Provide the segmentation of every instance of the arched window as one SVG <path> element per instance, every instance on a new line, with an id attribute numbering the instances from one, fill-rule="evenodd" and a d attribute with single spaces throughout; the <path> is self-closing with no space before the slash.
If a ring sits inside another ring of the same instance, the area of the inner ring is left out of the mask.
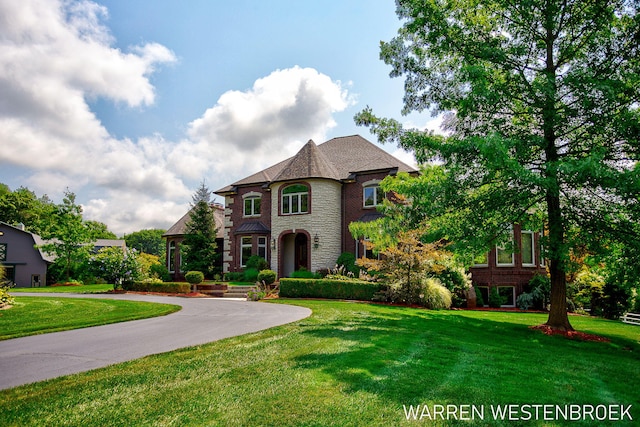
<path id="1" fill-rule="evenodd" d="M 307 186 L 303 184 L 294 184 L 288 186 L 282 190 L 281 207 L 281 212 L 283 215 L 308 213 L 308 197 L 309 191 Z"/>

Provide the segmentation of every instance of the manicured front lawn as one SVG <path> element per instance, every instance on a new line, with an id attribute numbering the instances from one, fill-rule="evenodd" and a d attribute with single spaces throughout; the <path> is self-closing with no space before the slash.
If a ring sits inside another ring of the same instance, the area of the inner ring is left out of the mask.
<path id="1" fill-rule="evenodd" d="M 323 301 L 292 301 L 311 308 L 314 315 L 299 322 L 248 335 L 150 357 L 89 372 L 0 392 L 1 425 L 155 426 L 159 425 L 290 426 L 362 426 L 417 425 L 415 420 L 406 421 L 403 405 L 474 405 L 485 408 L 485 420 L 438 422 L 455 425 L 513 425 L 491 418 L 490 405 L 525 404 L 632 405 L 633 421 L 618 422 L 611 425 L 633 425 L 640 417 L 640 327 L 596 319 L 572 318 L 575 327 L 608 335 L 611 343 L 573 341 L 531 330 L 527 326 L 542 323 L 547 316 L 535 314 L 458 311 L 432 311 L 358 303 Z M 589 420 L 582 422 L 526 421 L 519 425 L 607 425 Z"/>
<path id="2" fill-rule="evenodd" d="M 10 291 L 11 294 L 22 293 L 92 293 L 102 293 L 114 290 L 113 284 L 93 284 L 89 285 L 69 286 L 50 286 L 34 288 L 12 288 Z"/>
<path id="3" fill-rule="evenodd" d="M 42 297 L 16 296 L 14 307 L 4 310 L 0 310 L 0 340 L 15 338 L 23 336 L 108 324 L 165 315 L 179 310 L 180 306 L 168 304 L 151 303 L 119 300 Z"/>

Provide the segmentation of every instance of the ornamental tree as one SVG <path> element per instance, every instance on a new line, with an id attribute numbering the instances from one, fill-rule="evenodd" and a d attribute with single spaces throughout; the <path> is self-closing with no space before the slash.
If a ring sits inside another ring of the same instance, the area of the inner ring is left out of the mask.
<path id="1" fill-rule="evenodd" d="M 510 0 L 397 0 L 397 12 L 403 24 L 394 40 L 381 43 L 381 58 L 392 67 L 391 77 L 405 76 L 404 113 L 428 111 L 443 115 L 446 137 L 414 129 L 404 129 L 398 121 L 376 117 L 369 107 L 356 116 L 356 123 L 369 126 L 381 141 L 392 141 L 414 152 L 419 162 L 438 160 L 442 169 L 434 181 L 422 180 L 422 192 L 433 197 L 437 204 L 430 211 L 431 230 L 440 230 L 453 242 L 472 234 L 479 253 L 501 238 L 511 223 L 529 220 L 533 214 L 544 218 L 547 230 L 544 244 L 551 280 L 551 307 L 547 325 L 557 330 L 572 330 L 566 311 L 566 272 L 569 251 L 573 243 L 565 231 L 574 225 L 588 232 L 594 241 L 604 234 L 619 241 L 637 245 L 640 233 L 637 222 L 640 187 L 640 110 L 640 19 L 637 2 L 629 0 L 596 1 Z"/>

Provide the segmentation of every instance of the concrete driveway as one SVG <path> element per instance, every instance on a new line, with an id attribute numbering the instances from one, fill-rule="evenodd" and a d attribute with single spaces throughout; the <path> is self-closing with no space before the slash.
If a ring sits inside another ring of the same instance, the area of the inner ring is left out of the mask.
<path id="1" fill-rule="evenodd" d="M 183 306 L 181 310 L 166 316 L 127 322 L 0 341 L 0 390 L 73 373 L 81 372 L 150 355 L 207 343 L 229 337 L 245 334 L 296 321 L 308 317 L 311 313 L 310 309 L 288 305 L 206 298 L 187 298 L 129 294 L 114 295 L 104 294 L 97 295 L 63 294 L 35 294 L 20 293 L 19 296 L 47 296 L 81 298 L 104 298 L 167 303 Z"/>

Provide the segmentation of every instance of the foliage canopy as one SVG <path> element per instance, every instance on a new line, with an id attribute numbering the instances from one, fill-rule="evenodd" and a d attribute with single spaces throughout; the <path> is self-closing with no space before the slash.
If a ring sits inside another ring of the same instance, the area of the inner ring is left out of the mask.
<path id="1" fill-rule="evenodd" d="M 640 19 L 637 1 L 508 1 L 446 0 L 440 1 L 398 0 L 397 14 L 404 21 L 395 38 L 381 44 L 381 58 L 392 66 L 391 77 L 405 76 L 404 112 L 432 110 L 433 114 L 444 114 L 445 137 L 422 131 L 403 129 L 398 121 L 378 118 L 369 107 L 356 116 L 357 123 L 367 125 L 383 141 L 393 141 L 414 152 L 419 162 L 438 161 L 443 171 L 432 170 L 435 180 L 423 183 L 422 188 L 438 202 L 429 214 L 440 229 L 456 224 L 447 231 L 454 240 L 473 235 L 488 245 L 512 223 L 528 220 L 532 212 L 544 218 L 547 225 L 546 249 L 551 277 L 551 310 L 547 324 L 553 328 L 571 330 L 565 306 L 567 259 L 572 243 L 565 232 L 575 223 L 596 238 L 606 233 L 630 245 L 638 245 L 640 228 L 637 224 L 640 188 L 640 112 Z"/>

